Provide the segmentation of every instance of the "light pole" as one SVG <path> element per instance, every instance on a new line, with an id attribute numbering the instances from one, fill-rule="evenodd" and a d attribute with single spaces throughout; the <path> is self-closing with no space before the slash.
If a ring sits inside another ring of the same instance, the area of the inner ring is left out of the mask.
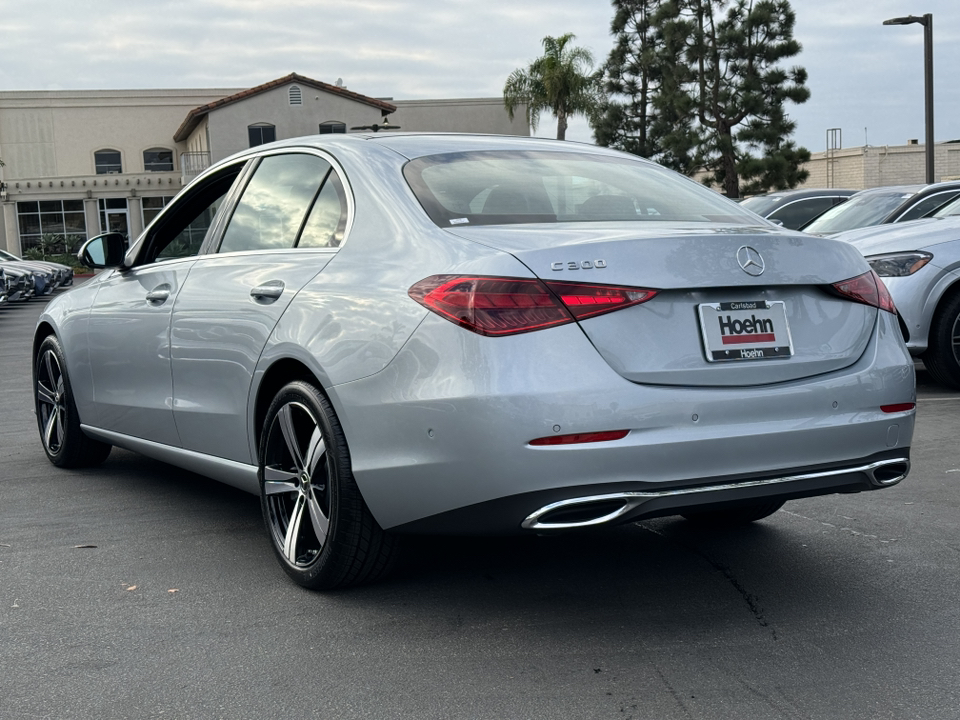
<path id="1" fill-rule="evenodd" d="M 933 46 L 932 41 L 933 15 L 929 13 L 922 16 L 906 16 L 885 20 L 882 25 L 905 25 L 917 23 L 924 26 L 924 68 L 925 90 L 925 115 L 926 135 L 925 139 L 926 149 L 926 182 L 931 183 L 935 182 L 934 171 L 934 137 L 933 92 Z"/>

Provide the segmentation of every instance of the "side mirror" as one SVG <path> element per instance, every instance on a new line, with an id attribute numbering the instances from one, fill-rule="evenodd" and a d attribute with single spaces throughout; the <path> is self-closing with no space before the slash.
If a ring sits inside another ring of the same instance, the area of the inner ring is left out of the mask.
<path id="1" fill-rule="evenodd" d="M 126 251 L 126 239 L 123 234 L 113 232 L 96 236 L 85 242 L 79 251 L 77 256 L 81 263 L 90 268 L 96 269 L 117 267 L 122 264 Z"/>

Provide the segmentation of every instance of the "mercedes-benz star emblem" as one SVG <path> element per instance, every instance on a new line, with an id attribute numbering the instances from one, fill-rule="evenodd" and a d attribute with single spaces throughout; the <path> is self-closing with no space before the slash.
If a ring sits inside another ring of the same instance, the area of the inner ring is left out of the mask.
<path id="1" fill-rule="evenodd" d="M 748 246 L 741 246 L 737 252 L 737 259 L 741 268 L 748 274 L 752 276 L 759 276 L 764 272 L 765 266 L 764 260 L 760 254 L 755 248 Z"/>

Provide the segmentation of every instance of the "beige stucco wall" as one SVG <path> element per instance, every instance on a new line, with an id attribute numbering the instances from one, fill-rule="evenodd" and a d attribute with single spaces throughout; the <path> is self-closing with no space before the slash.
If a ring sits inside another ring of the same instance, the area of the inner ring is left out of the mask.
<path id="1" fill-rule="evenodd" d="M 121 152 L 124 172 L 144 172 L 142 151 L 156 147 L 168 148 L 178 155 L 187 145 L 173 143 L 173 134 L 191 109 L 237 91 L 232 89 L 216 90 L 153 90 L 0 92 L 0 155 L 6 163 L 4 173 L 6 180 L 29 179 L 95 174 L 93 152 L 100 149 L 113 149 Z"/>
<path id="2" fill-rule="evenodd" d="M 212 111 L 208 116 L 212 162 L 217 161 L 249 147 L 248 125 L 264 123 L 275 125 L 277 140 L 317 134 L 320 122 L 331 121 L 345 122 L 348 129 L 353 126 L 368 125 L 381 122 L 383 113 L 377 108 L 300 84 L 303 104 L 298 106 L 289 104 L 289 87 L 298 83 L 292 83 L 261 93 Z"/>
<path id="3" fill-rule="evenodd" d="M 400 126 L 403 131 L 420 132 L 455 132 L 484 133 L 529 136 L 530 130 L 523 111 L 519 111 L 511 122 L 504 107 L 502 98 L 468 98 L 462 99 L 420 100 L 392 101 L 397 107 L 397 112 L 390 116 L 390 122 Z"/>
<path id="4" fill-rule="evenodd" d="M 857 189 L 896 185 L 925 184 L 925 145 L 903 145 L 899 146 L 868 146 L 842 149 L 834 152 L 831 160 L 824 152 L 812 154 L 811 160 L 804 166 L 810 174 L 803 187 L 831 187 Z M 960 177 L 960 144 L 942 144 L 936 146 L 934 160 L 935 180 L 940 181 Z M 833 178 L 831 183 L 827 171 L 828 163 L 832 163 Z"/>

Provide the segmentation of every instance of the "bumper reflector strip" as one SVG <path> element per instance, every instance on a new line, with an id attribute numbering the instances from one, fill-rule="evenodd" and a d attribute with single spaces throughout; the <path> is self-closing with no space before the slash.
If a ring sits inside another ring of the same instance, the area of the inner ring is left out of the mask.
<path id="1" fill-rule="evenodd" d="M 881 406 L 881 410 L 885 413 L 893 413 L 906 412 L 915 409 L 915 403 L 901 403 L 899 404 L 894 404 Z"/>
<path id="2" fill-rule="evenodd" d="M 591 443 L 619 440 L 627 436 L 630 430 L 618 430 L 616 431 L 610 431 L 562 435 L 545 437 L 531 440 L 529 444 L 533 446 L 538 446 L 561 445 Z"/>

